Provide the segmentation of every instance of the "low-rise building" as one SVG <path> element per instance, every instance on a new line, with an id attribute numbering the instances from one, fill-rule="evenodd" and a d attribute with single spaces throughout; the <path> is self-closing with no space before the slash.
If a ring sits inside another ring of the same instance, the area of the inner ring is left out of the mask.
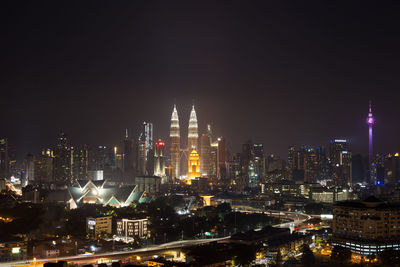
<path id="1" fill-rule="evenodd" d="M 86 227 L 87 233 L 90 238 L 96 238 L 100 236 L 100 235 L 107 234 L 111 235 L 112 233 L 112 216 L 106 216 L 104 217 L 90 217 L 86 218 Z"/>
<path id="2" fill-rule="evenodd" d="M 116 221 L 116 232 L 117 236 L 127 239 L 137 237 L 142 238 L 146 238 L 147 236 L 148 230 L 147 232 L 148 219 L 120 219 Z"/>

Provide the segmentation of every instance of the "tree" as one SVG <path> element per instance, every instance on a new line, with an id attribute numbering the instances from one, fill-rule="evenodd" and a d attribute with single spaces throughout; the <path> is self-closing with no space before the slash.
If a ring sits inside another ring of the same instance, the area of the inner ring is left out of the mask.
<path id="1" fill-rule="evenodd" d="M 245 266 L 249 265 L 255 260 L 257 248 L 254 246 L 242 245 L 238 245 L 234 250 L 233 252 L 234 256 L 234 260 L 235 264 L 241 266 Z"/>
<path id="2" fill-rule="evenodd" d="M 350 249 L 339 246 L 334 246 L 332 250 L 331 259 L 337 261 L 345 263 L 349 262 L 351 259 L 351 254 L 352 254 Z"/>
<path id="3" fill-rule="evenodd" d="M 313 253 L 310 249 L 308 245 L 304 244 L 302 247 L 302 254 L 301 261 L 304 266 L 311 266 L 315 264 L 315 258 Z"/>
<path id="4" fill-rule="evenodd" d="M 381 252 L 378 256 L 383 265 L 387 265 L 387 266 L 391 265 L 396 264 L 400 261 L 400 251 L 396 250 L 388 249 L 390 250 L 385 250 Z"/>

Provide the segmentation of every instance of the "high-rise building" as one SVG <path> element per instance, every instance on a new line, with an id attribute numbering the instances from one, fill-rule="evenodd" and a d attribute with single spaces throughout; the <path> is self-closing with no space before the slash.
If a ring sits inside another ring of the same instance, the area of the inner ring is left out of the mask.
<path id="1" fill-rule="evenodd" d="M 134 139 L 129 137 L 127 128 L 125 131 L 125 135 L 123 143 L 122 165 L 122 169 L 123 173 L 124 181 L 127 182 L 133 181 L 137 171 L 138 162 L 137 147 L 135 146 Z"/>
<path id="2" fill-rule="evenodd" d="M 199 155 L 195 149 L 193 149 L 189 155 L 188 166 L 188 176 L 189 180 L 198 177 L 200 177 L 200 159 Z"/>
<path id="3" fill-rule="evenodd" d="M 87 179 L 87 175 L 89 168 L 89 151 L 88 147 L 85 145 L 81 147 L 73 150 L 73 174 L 74 180 L 85 180 Z"/>
<path id="4" fill-rule="evenodd" d="M 226 145 L 225 138 L 223 137 L 219 137 L 217 140 L 218 144 L 217 155 L 218 168 L 217 171 L 217 177 L 220 179 L 226 179 Z"/>
<path id="5" fill-rule="evenodd" d="M 332 170 L 333 178 L 336 184 L 337 185 L 344 186 L 351 185 L 352 181 L 352 154 L 349 148 L 348 140 L 342 139 L 334 139 L 330 141 L 330 163 Z"/>
<path id="6" fill-rule="evenodd" d="M 9 159 L 8 146 L 8 142 L 7 138 L 3 138 L 1 139 L 0 140 L 0 179 L 3 178 L 9 178 Z"/>
<path id="7" fill-rule="evenodd" d="M 137 170 L 139 175 L 142 176 L 146 174 L 146 143 L 145 141 L 141 141 L 139 140 L 137 144 L 138 146 L 138 170 Z"/>
<path id="8" fill-rule="evenodd" d="M 165 166 L 166 168 L 165 161 L 165 153 L 164 151 L 165 147 L 165 143 L 160 139 L 159 138 L 155 145 L 154 162 L 154 175 L 162 177 L 165 176 Z"/>
<path id="9" fill-rule="evenodd" d="M 198 125 L 196 113 L 194 106 L 193 104 L 192 109 L 190 115 L 189 121 L 188 132 L 188 150 L 190 151 L 193 149 L 198 149 L 198 137 L 199 139 L 198 132 Z"/>
<path id="10" fill-rule="evenodd" d="M 44 149 L 40 155 L 38 155 L 34 156 L 34 174 L 35 182 L 40 183 L 51 183 L 53 179 L 53 152 L 49 149 L 45 150 Z"/>
<path id="11" fill-rule="evenodd" d="M 201 175 L 204 176 L 208 176 L 212 174 L 212 168 L 211 163 L 212 165 L 211 150 L 211 137 L 209 134 L 205 133 L 206 134 L 202 134 L 200 141 L 200 160 L 201 166 L 200 164 L 201 170 Z"/>
<path id="12" fill-rule="evenodd" d="M 67 139 L 64 133 L 60 133 L 57 144 L 54 150 L 53 171 L 53 181 L 63 184 L 72 184 L 72 166 L 73 162 L 72 149 L 68 145 Z"/>
<path id="13" fill-rule="evenodd" d="M 149 122 L 143 122 L 143 123 L 139 139 L 139 141 L 143 141 L 145 144 L 145 158 L 147 161 L 147 156 L 150 150 L 153 149 L 153 124 Z"/>
<path id="14" fill-rule="evenodd" d="M 262 144 L 255 144 L 251 141 L 249 141 L 242 145 L 241 163 L 242 173 L 244 177 L 244 181 L 246 181 L 248 187 L 252 188 L 256 188 L 262 180 L 265 173 L 265 164 L 264 153 Z"/>
<path id="15" fill-rule="evenodd" d="M 179 178 L 180 174 L 180 163 L 179 165 L 180 157 L 179 159 L 180 151 L 180 137 L 179 120 L 178 113 L 175 104 L 173 110 L 171 117 L 170 134 L 170 153 L 171 165 L 173 169 L 173 177 Z"/>
<path id="16" fill-rule="evenodd" d="M 28 154 L 26 155 L 25 164 L 25 171 L 24 184 L 26 184 L 26 185 L 34 182 L 35 181 L 34 172 L 34 157 L 32 154 Z M 53 172 L 53 176 L 54 178 L 54 174 Z"/>

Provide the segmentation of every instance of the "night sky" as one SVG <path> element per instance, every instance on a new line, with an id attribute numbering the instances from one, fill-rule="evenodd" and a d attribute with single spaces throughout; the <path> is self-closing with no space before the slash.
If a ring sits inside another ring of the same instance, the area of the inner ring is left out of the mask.
<path id="1" fill-rule="evenodd" d="M 154 122 L 155 137 L 167 138 L 173 103 L 177 104 L 182 130 L 181 135 L 185 137 L 191 104 L 195 103 L 202 134 L 207 123 L 212 123 L 215 134 L 225 136 L 230 150 L 238 153 L 242 143 L 249 139 L 264 144 L 266 153 L 275 153 L 286 158 L 288 146 L 292 144 L 327 145 L 331 137 L 350 138 L 353 152 L 367 154 L 367 126 L 365 122 L 368 110 L 368 100 L 372 99 L 375 118 L 375 150 L 379 152 L 400 151 L 400 15 L 400 8 L 395 2 L 337 1 L 314 1 L 304 5 L 299 1 L 46 1 L 3 2 L 0 11 L 1 21 L 0 136 L 8 137 L 11 146 L 15 147 L 18 157 L 54 145 L 59 131 L 64 130 L 73 145 L 116 145 L 122 140 L 125 127 L 137 133 L 142 121 Z"/>

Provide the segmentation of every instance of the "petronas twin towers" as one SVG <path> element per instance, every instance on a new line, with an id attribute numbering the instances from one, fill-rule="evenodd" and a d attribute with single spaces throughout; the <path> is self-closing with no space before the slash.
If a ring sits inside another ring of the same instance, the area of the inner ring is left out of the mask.
<path id="1" fill-rule="evenodd" d="M 180 130 L 178 113 L 175 104 L 174 106 L 171 118 L 170 135 L 170 151 L 171 163 L 173 170 L 173 177 L 180 177 L 180 175 L 187 175 L 186 166 L 181 166 L 180 162 L 181 160 L 181 152 L 185 153 L 186 152 L 190 153 L 192 149 L 198 149 L 198 125 L 196 113 L 195 109 L 193 104 L 190 114 L 188 130 L 188 145 L 187 149 L 181 149 L 180 142 Z"/>

